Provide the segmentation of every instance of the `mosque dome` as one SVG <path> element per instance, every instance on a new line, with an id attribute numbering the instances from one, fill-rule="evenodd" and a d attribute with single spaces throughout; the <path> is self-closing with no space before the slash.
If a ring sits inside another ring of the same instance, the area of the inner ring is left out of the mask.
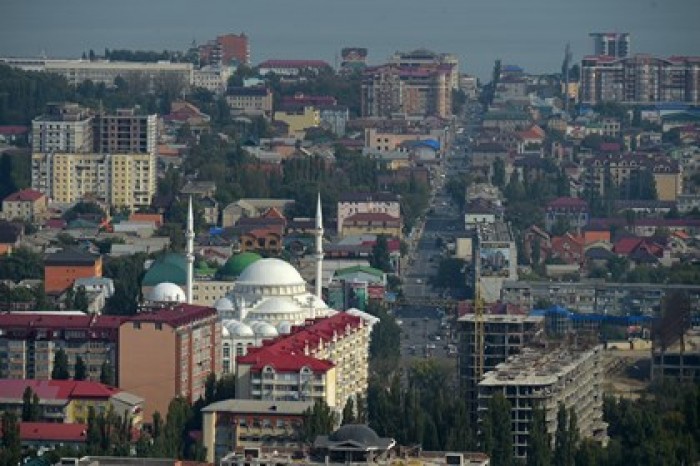
<path id="1" fill-rule="evenodd" d="M 299 312 L 300 308 L 295 302 L 288 298 L 274 297 L 269 297 L 263 301 L 260 305 L 255 308 L 250 310 L 250 316 L 257 315 L 286 314 Z"/>
<path id="2" fill-rule="evenodd" d="M 214 308 L 218 311 L 232 311 L 234 310 L 234 306 L 230 299 L 226 297 L 222 297 L 217 300 L 214 304 Z"/>
<path id="3" fill-rule="evenodd" d="M 252 329 L 247 325 L 236 320 L 231 319 L 223 322 L 223 325 L 228 331 L 231 336 L 242 337 L 254 337 L 255 335 Z"/>
<path id="4" fill-rule="evenodd" d="M 277 329 L 279 334 L 289 334 L 291 333 L 292 325 L 287 321 L 283 321 L 278 324 Z"/>
<path id="5" fill-rule="evenodd" d="M 142 286 L 147 287 L 152 287 L 165 282 L 172 283 L 183 286 L 187 283 L 187 263 L 183 254 L 173 253 L 168 253 L 156 260 L 146 272 L 142 282 Z"/>
<path id="6" fill-rule="evenodd" d="M 222 338 L 226 338 L 224 339 L 230 338 L 230 335 L 231 337 L 229 330 L 225 327 L 227 326 L 222 325 Z"/>
<path id="7" fill-rule="evenodd" d="M 147 294 L 146 299 L 147 301 L 156 302 L 179 302 L 181 303 L 186 301 L 186 297 L 184 292 L 181 287 L 173 283 L 163 282 L 158 284 Z"/>
<path id="8" fill-rule="evenodd" d="M 219 269 L 217 273 L 221 279 L 227 280 L 234 279 L 240 276 L 241 274 L 248 266 L 262 258 L 259 254 L 252 252 L 242 252 L 244 253 L 237 254 L 229 258 L 223 266 Z"/>
<path id="9" fill-rule="evenodd" d="M 377 445 L 380 441 L 380 439 L 376 432 L 368 426 L 360 424 L 345 424 L 329 435 L 328 439 L 337 442 L 343 442 L 350 441 L 366 445 Z"/>
<path id="10" fill-rule="evenodd" d="M 252 325 L 251 324 L 252 329 L 256 336 L 271 338 L 277 337 L 278 335 L 277 329 L 272 325 L 266 322 L 261 322 L 259 321 Z"/>
<path id="11" fill-rule="evenodd" d="M 253 286 L 271 286 L 275 287 L 282 286 L 306 286 L 306 282 L 292 265 L 283 260 L 274 258 L 264 258 L 256 261 L 250 264 L 240 275 L 237 283 L 242 285 Z"/>

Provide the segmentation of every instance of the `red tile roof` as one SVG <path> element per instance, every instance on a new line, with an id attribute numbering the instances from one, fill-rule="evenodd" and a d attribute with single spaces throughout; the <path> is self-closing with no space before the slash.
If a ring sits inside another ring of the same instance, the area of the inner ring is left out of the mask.
<path id="1" fill-rule="evenodd" d="M 312 352 L 318 348 L 319 344 L 332 340 L 333 336 L 344 334 L 348 326 L 353 329 L 359 327 L 362 323 L 361 318 L 343 312 L 339 312 L 331 317 L 309 321 L 303 326 L 293 326 L 291 335 L 284 335 L 265 342 L 263 347 L 251 349 L 247 355 L 238 357 L 237 364 L 251 365 L 251 371 L 260 371 L 266 366 L 273 366 L 276 371 L 287 372 L 291 371 L 298 372 L 302 367 L 306 366 L 317 372 L 325 372 L 335 366 L 331 361 L 318 359 L 304 354 L 307 347 Z"/>
<path id="2" fill-rule="evenodd" d="M 38 191 L 29 188 L 18 191 L 7 196 L 3 201 L 35 201 L 46 195 Z"/>
<path id="3" fill-rule="evenodd" d="M 7 125 L 0 125 L 0 135 L 4 135 L 8 136 L 13 135 L 18 135 L 27 133 L 29 130 L 29 126 Z"/>
<path id="4" fill-rule="evenodd" d="M 54 441 L 77 442 L 85 442 L 87 434 L 87 424 L 72 424 L 41 422 L 20 422 L 20 438 L 24 441 Z"/>
<path id="5" fill-rule="evenodd" d="M 564 208 L 569 209 L 577 209 L 588 210 L 588 205 L 586 201 L 582 199 L 573 197 L 561 197 L 550 201 L 547 205 L 547 209 L 560 209 Z"/>
<path id="6" fill-rule="evenodd" d="M 613 252 L 619 255 L 628 255 L 634 251 L 642 241 L 642 239 L 637 237 L 624 237 L 619 240 L 614 244 L 613 248 Z"/>
<path id="7" fill-rule="evenodd" d="M 35 394 L 36 393 L 40 400 L 60 400 L 83 399 L 87 398 L 94 399 L 108 399 L 112 396 L 122 391 L 119 388 L 113 387 L 96 382 L 88 381 L 60 380 L 9 379 L 0 379 L 0 398 L 16 400 L 21 402 L 24 391 L 29 386 Z"/>
<path id="8" fill-rule="evenodd" d="M 188 304 L 179 304 L 169 308 L 158 309 L 153 311 L 143 312 L 127 319 L 128 322 L 140 322 L 161 323 L 166 324 L 174 328 L 189 324 L 197 321 L 214 317 L 218 317 L 216 309 L 212 307 L 201 306 Z"/>
<path id="9" fill-rule="evenodd" d="M 71 315 L 49 314 L 21 313 L 7 313 L 5 314 L 0 314 L 0 329 L 17 328 L 23 328 L 37 330 L 57 330 L 76 329 L 95 330 L 117 329 L 127 319 L 124 317 L 100 315 Z"/>
<path id="10" fill-rule="evenodd" d="M 384 213 L 371 212 L 369 213 L 357 213 L 346 218 L 343 223 L 356 222 L 364 222 L 362 221 L 371 222 L 400 222 L 400 218 L 392 216 L 388 214 Z"/>

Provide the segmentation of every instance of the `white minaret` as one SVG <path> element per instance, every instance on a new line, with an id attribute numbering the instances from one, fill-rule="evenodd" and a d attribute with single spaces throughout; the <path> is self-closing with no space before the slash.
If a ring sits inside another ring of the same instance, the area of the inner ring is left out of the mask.
<path id="1" fill-rule="evenodd" d="M 322 246 L 323 232 L 324 234 L 323 226 L 320 193 L 319 191 L 317 202 L 316 223 L 315 236 L 316 234 L 315 249 L 316 271 L 315 294 L 318 300 L 322 300 L 322 286 L 323 282 L 322 277 L 323 250 Z"/>
<path id="2" fill-rule="evenodd" d="M 194 236 L 193 219 L 192 196 L 189 197 L 188 211 L 186 236 L 186 252 L 187 270 L 186 293 L 186 302 L 191 305 L 192 302 L 193 288 L 193 274 L 194 252 Z"/>

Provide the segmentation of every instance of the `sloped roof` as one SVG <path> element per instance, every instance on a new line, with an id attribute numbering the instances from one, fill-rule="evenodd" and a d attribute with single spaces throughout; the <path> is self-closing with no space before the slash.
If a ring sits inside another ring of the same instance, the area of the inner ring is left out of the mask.
<path id="1" fill-rule="evenodd" d="M 142 282 L 142 286 L 154 286 L 160 283 L 166 282 L 173 283 L 177 285 L 185 285 L 187 280 L 187 265 L 186 260 L 183 254 L 175 253 L 168 253 L 155 261 L 147 271 Z"/>
<path id="2" fill-rule="evenodd" d="M 20 422 L 20 439 L 23 441 L 46 441 L 69 442 L 86 442 L 87 436 L 87 424 L 81 424 L 41 422 Z"/>
<path id="3" fill-rule="evenodd" d="M 18 191 L 7 196 L 3 201 L 13 202 L 20 201 L 35 201 L 46 195 L 38 191 L 29 188 Z"/>

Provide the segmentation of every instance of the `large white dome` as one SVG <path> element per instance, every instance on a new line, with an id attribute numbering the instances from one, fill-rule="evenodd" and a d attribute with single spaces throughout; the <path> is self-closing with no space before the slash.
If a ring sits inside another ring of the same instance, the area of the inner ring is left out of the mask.
<path id="1" fill-rule="evenodd" d="M 218 311 L 233 311 L 234 309 L 233 302 L 232 304 L 231 300 L 226 297 L 222 297 L 217 300 L 214 304 L 214 308 Z"/>
<path id="2" fill-rule="evenodd" d="M 256 316 L 274 314 L 283 314 L 296 313 L 300 311 L 300 308 L 291 298 L 271 297 L 264 300 L 261 304 L 250 311 L 250 314 Z"/>
<path id="3" fill-rule="evenodd" d="M 280 259 L 272 258 L 268 258 L 258 260 L 246 267 L 239 277 L 237 283 L 243 285 L 274 286 L 305 285 L 306 283 L 297 270 L 290 264 Z"/>
<path id="4" fill-rule="evenodd" d="M 154 302 L 176 302 L 181 303 L 186 301 L 186 297 L 184 291 L 177 284 L 166 282 L 160 283 L 150 290 L 146 297 L 146 300 Z"/>

